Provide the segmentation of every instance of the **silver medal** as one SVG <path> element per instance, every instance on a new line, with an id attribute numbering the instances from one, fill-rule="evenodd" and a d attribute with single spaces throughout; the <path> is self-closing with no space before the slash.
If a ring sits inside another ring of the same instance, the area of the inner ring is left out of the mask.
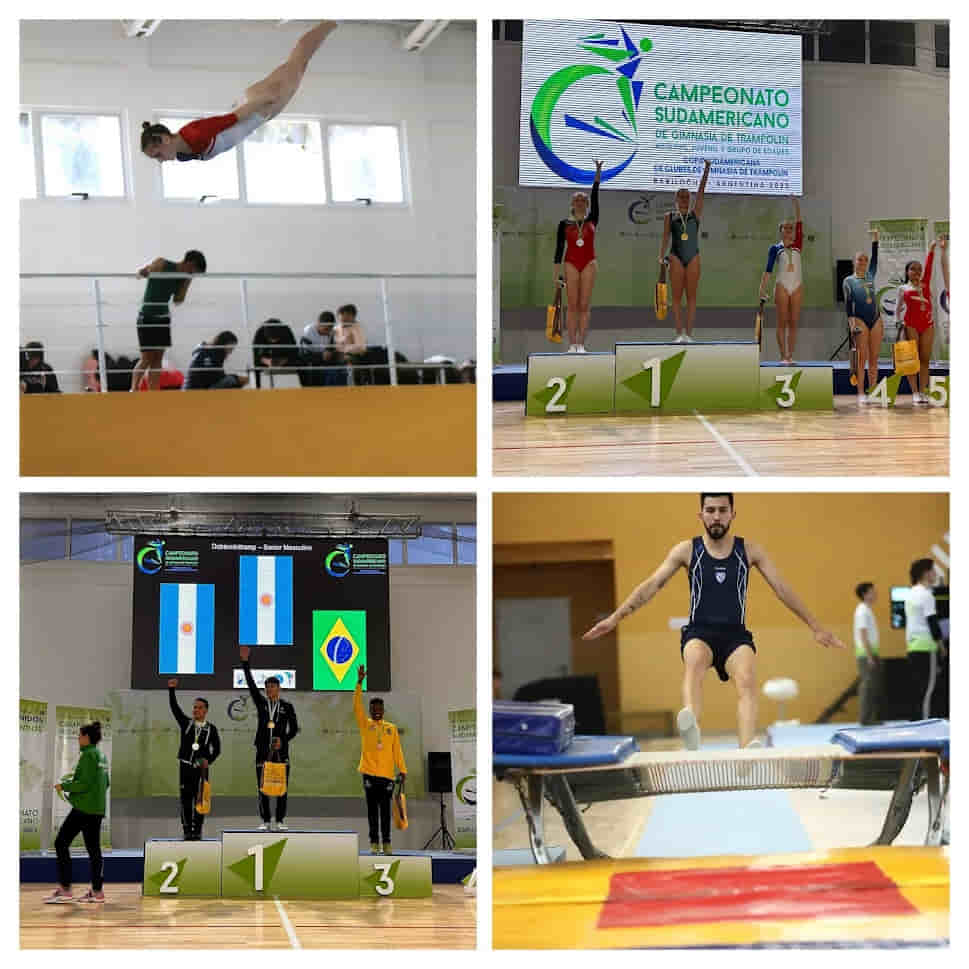
<path id="1" fill-rule="evenodd" d="M 192 744 L 192 750 L 194 751 L 198 751 L 200 746 L 197 742 Z"/>

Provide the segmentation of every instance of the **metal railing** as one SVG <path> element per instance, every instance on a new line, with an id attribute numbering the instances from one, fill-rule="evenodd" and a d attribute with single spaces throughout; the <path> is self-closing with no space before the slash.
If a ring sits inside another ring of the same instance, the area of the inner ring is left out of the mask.
<path id="1" fill-rule="evenodd" d="M 153 279 L 220 280 L 238 280 L 242 322 L 247 334 L 251 333 L 249 280 L 324 280 L 345 281 L 364 280 L 377 281 L 388 364 L 363 363 L 343 365 L 351 374 L 354 367 L 374 370 L 389 369 L 390 385 L 398 386 L 398 368 L 422 368 L 439 370 L 439 382 L 443 382 L 444 370 L 452 364 L 434 362 L 399 364 L 396 360 L 393 322 L 387 281 L 442 280 L 476 280 L 473 273 L 192 273 L 174 272 L 151 273 L 146 276 L 130 273 L 37 273 L 21 272 L 20 280 L 87 280 L 91 281 L 98 354 L 98 368 L 101 392 L 108 392 L 108 370 L 106 365 L 105 334 L 106 325 L 104 310 L 106 303 L 101 283 L 105 280 L 137 280 L 141 285 Z M 473 335 L 474 297 L 473 291 L 471 295 L 472 310 L 471 317 Z M 278 370 L 293 372 L 297 367 L 283 367 Z M 142 302 L 137 305 L 162 305 Z"/>

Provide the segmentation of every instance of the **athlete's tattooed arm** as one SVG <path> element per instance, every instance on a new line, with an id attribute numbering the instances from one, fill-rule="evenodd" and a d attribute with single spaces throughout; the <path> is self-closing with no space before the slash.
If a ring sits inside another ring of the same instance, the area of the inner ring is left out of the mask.
<path id="1" fill-rule="evenodd" d="M 595 625 L 583 636 L 584 640 L 596 639 L 610 632 L 624 619 L 652 599 L 680 567 L 689 567 L 690 541 L 684 541 L 674 546 L 656 571 L 636 588 L 615 612 Z"/>
<path id="2" fill-rule="evenodd" d="M 750 564 L 758 569 L 779 599 L 812 630 L 816 642 L 825 647 L 846 648 L 845 644 L 831 632 L 823 628 L 807 607 L 782 577 L 763 549 L 755 543 L 748 540 L 745 543 Z"/>

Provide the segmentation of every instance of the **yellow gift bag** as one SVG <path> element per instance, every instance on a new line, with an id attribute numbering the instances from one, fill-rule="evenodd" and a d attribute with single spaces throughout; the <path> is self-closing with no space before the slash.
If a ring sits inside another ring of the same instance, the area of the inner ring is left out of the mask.
<path id="1" fill-rule="evenodd" d="M 286 768 L 284 763 L 266 761 L 263 765 L 261 792 L 268 797 L 280 797 L 286 793 Z"/>
<path id="2" fill-rule="evenodd" d="M 896 375 L 909 376 L 919 372 L 920 366 L 918 351 L 918 342 L 914 340 L 906 340 L 900 339 L 903 331 L 900 326 L 893 350 L 894 363 Z"/>

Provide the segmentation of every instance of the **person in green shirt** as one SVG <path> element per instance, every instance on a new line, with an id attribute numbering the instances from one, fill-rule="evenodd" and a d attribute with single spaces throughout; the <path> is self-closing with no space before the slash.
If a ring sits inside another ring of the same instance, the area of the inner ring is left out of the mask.
<path id="1" fill-rule="evenodd" d="M 100 847 L 100 831 L 106 808 L 106 798 L 109 785 L 109 773 L 107 759 L 97 746 L 102 736 L 101 725 L 98 720 L 79 728 L 80 757 L 72 775 L 55 786 L 56 790 L 65 794 L 72 808 L 62 824 L 55 841 L 59 885 L 43 902 L 56 904 L 74 901 L 71 888 L 72 880 L 71 844 L 80 832 L 90 859 L 91 889 L 78 901 L 103 903 L 103 860 Z"/>

